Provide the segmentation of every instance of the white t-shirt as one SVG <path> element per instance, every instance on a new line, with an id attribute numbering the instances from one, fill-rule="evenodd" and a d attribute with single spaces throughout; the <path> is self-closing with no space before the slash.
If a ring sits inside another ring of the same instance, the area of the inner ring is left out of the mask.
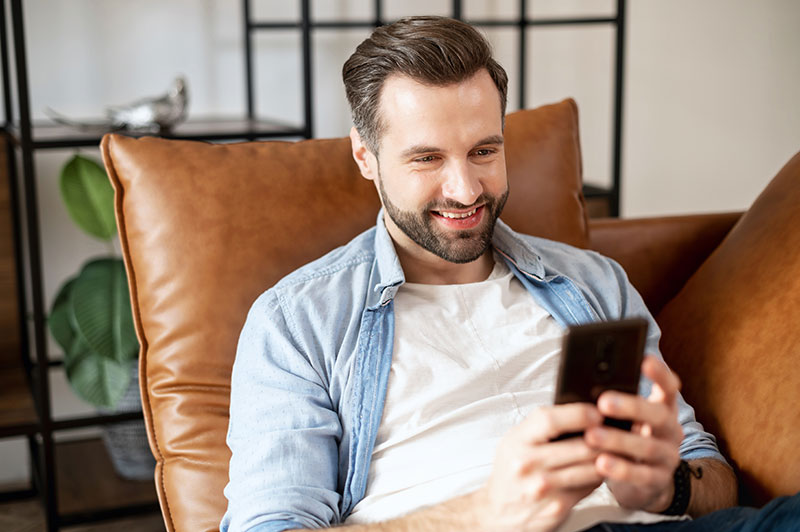
<path id="1" fill-rule="evenodd" d="M 538 305 L 501 259 L 497 261 L 489 278 L 484 282 L 456 285 L 430 285 L 405 283 L 394 298 L 395 331 L 393 355 L 384 409 L 372 456 L 365 495 L 345 522 L 349 524 L 383 521 L 474 491 L 488 481 L 497 445 L 504 434 L 537 407 L 552 405 L 563 330 L 546 310 Z M 649 522 L 664 520 L 664 516 L 622 509 L 604 484 L 577 505 L 560 531 L 578 531 L 602 521 Z"/>

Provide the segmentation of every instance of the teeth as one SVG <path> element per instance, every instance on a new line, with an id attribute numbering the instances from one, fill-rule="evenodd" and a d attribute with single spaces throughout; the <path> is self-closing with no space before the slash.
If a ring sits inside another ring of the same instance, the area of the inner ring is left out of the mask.
<path id="1" fill-rule="evenodd" d="M 466 213 L 457 213 L 443 212 L 439 212 L 440 215 L 446 218 L 455 219 L 461 219 L 469 217 L 475 214 L 478 208 L 476 208 Z"/>

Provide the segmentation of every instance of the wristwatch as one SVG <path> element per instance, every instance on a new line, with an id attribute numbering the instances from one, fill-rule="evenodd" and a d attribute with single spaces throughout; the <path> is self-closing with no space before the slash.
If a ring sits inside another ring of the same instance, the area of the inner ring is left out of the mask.
<path id="1" fill-rule="evenodd" d="M 698 468 L 696 472 L 691 469 L 687 461 L 681 460 L 673 475 L 674 487 L 674 492 L 672 501 L 669 507 L 660 513 L 667 515 L 684 515 L 688 508 L 691 496 L 691 476 L 695 476 L 698 479 L 702 477 L 702 468 Z"/>

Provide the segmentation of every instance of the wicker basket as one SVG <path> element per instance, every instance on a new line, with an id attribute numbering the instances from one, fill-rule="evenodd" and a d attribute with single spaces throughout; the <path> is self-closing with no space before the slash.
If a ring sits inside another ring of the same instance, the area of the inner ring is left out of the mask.
<path id="1" fill-rule="evenodd" d="M 154 475 L 155 460 L 150 450 L 145 427 L 144 420 L 137 420 L 104 425 L 102 438 L 109 454 L 115 470 L 123 478 L 131 480 L 152 480 Z M 132 376 L 129 387 L 114 409 L 100 409 L 104 413 L 142 412 L 139 389 L 138 364 L 135 360 L 132 365 Z"/>

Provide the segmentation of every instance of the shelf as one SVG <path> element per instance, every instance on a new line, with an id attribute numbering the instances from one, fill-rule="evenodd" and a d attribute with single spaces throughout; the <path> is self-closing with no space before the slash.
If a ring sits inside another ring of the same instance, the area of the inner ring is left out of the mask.
<path id="1" fill-rule="evenodd" d="M 33 434 L 37 429 L 38 423 L 37 414 L 24 368 L 20 365 L 6 364 L 0 367 L 0 437 L 4 437 Z"/>
<path id="2" fill-rule="evenodd" d="M 157 497 L 154 480 L 136 481 L 121 479 L 114 470 L 107 452 L 101 440 L 95 438 L 91 439 L 56 443 L 55 447 L 57 470 L 58 496 L 62 524 L 66 524 L 126 515 L 148 511 L 158 511 Z"/>
<path id="3" fill-rule="evenodd" d="M 595 185 L 587 184 L 583 184 L 583 193 L 585 198 L 609 198 L 613 196 L 613 191 L 608 188 Z"/>
<path id="4" fill-rule="evenodd" d="M 16 501 L 33 498 L 37 495 L 36 490 L 28 483 L 12 482 L 14 483 L 8 483 L 0 484 L 0 504 L 7 502 Z"/>
<path id="5" fill-rule="evenodd" d="M 611 202 L 614 197 L 614 193 L 611 189 L 595 185 L 583 184 L 583 193 L 585 201 L 587 214 L 591 218 L 603 218 L 611 216 Z"/>
<path id="6" fill-rule="evenodd" d="M 501 20 L 471 19 L 464 19 L 471 24 L 480 27 L 507 27 L 534 26 L 566 26 L 592 24 L 614 24 L 618 22 L 618 17 L 559 17 L 555 18 L 526 18 L 521 21 L 517 18 Z M 344 20 L 334 21 L 312 21 L 307 25 L 312 29 L 325 29 L 374 28 L 378 23 L 374 20 L 368 20 L 354 21 Z M 298 30 L 303 28 L 303 23 L 299 21 L 271 22 L 252 22 L 247 27 L 252 30 Z"/>
<path id="7" fill-rule="evenodd" d="M 72 430 L 75 429 L 128 421 L 139 421 L 143 420 L 143 413 L 140 411 L 126 412 L 111 414 L 101 414 L 67 418 L 61 419 L 54 419 L 52 425 L 54 431 Z"/>
<path id="8" fill-rule="evenodd" d="M 270 120 L 255 119 L 210 117 L 202 119 L 193 119 L 178 125 L 168 134 L 161 134 L 153 132 L 134 132 L 123 130 L 116 130 L 115 132 L 135 137 L 154 136 L 177 139 L 207 141 L 241 140 L 282 137 L 303 137 L 306 133 L 303 128 Z M 78 128 L 52 123 L 36 122 L 33 126 L 33 149 L 67 148 L 98 145 L 103 135 L 113 130 L 103 128 L 99 122 L 86 122 L 94 125 L 84 131 Z M 19 146 L 21 142 L 18 124 L 9 124 L 6 129 L 14 143 Z"/>

